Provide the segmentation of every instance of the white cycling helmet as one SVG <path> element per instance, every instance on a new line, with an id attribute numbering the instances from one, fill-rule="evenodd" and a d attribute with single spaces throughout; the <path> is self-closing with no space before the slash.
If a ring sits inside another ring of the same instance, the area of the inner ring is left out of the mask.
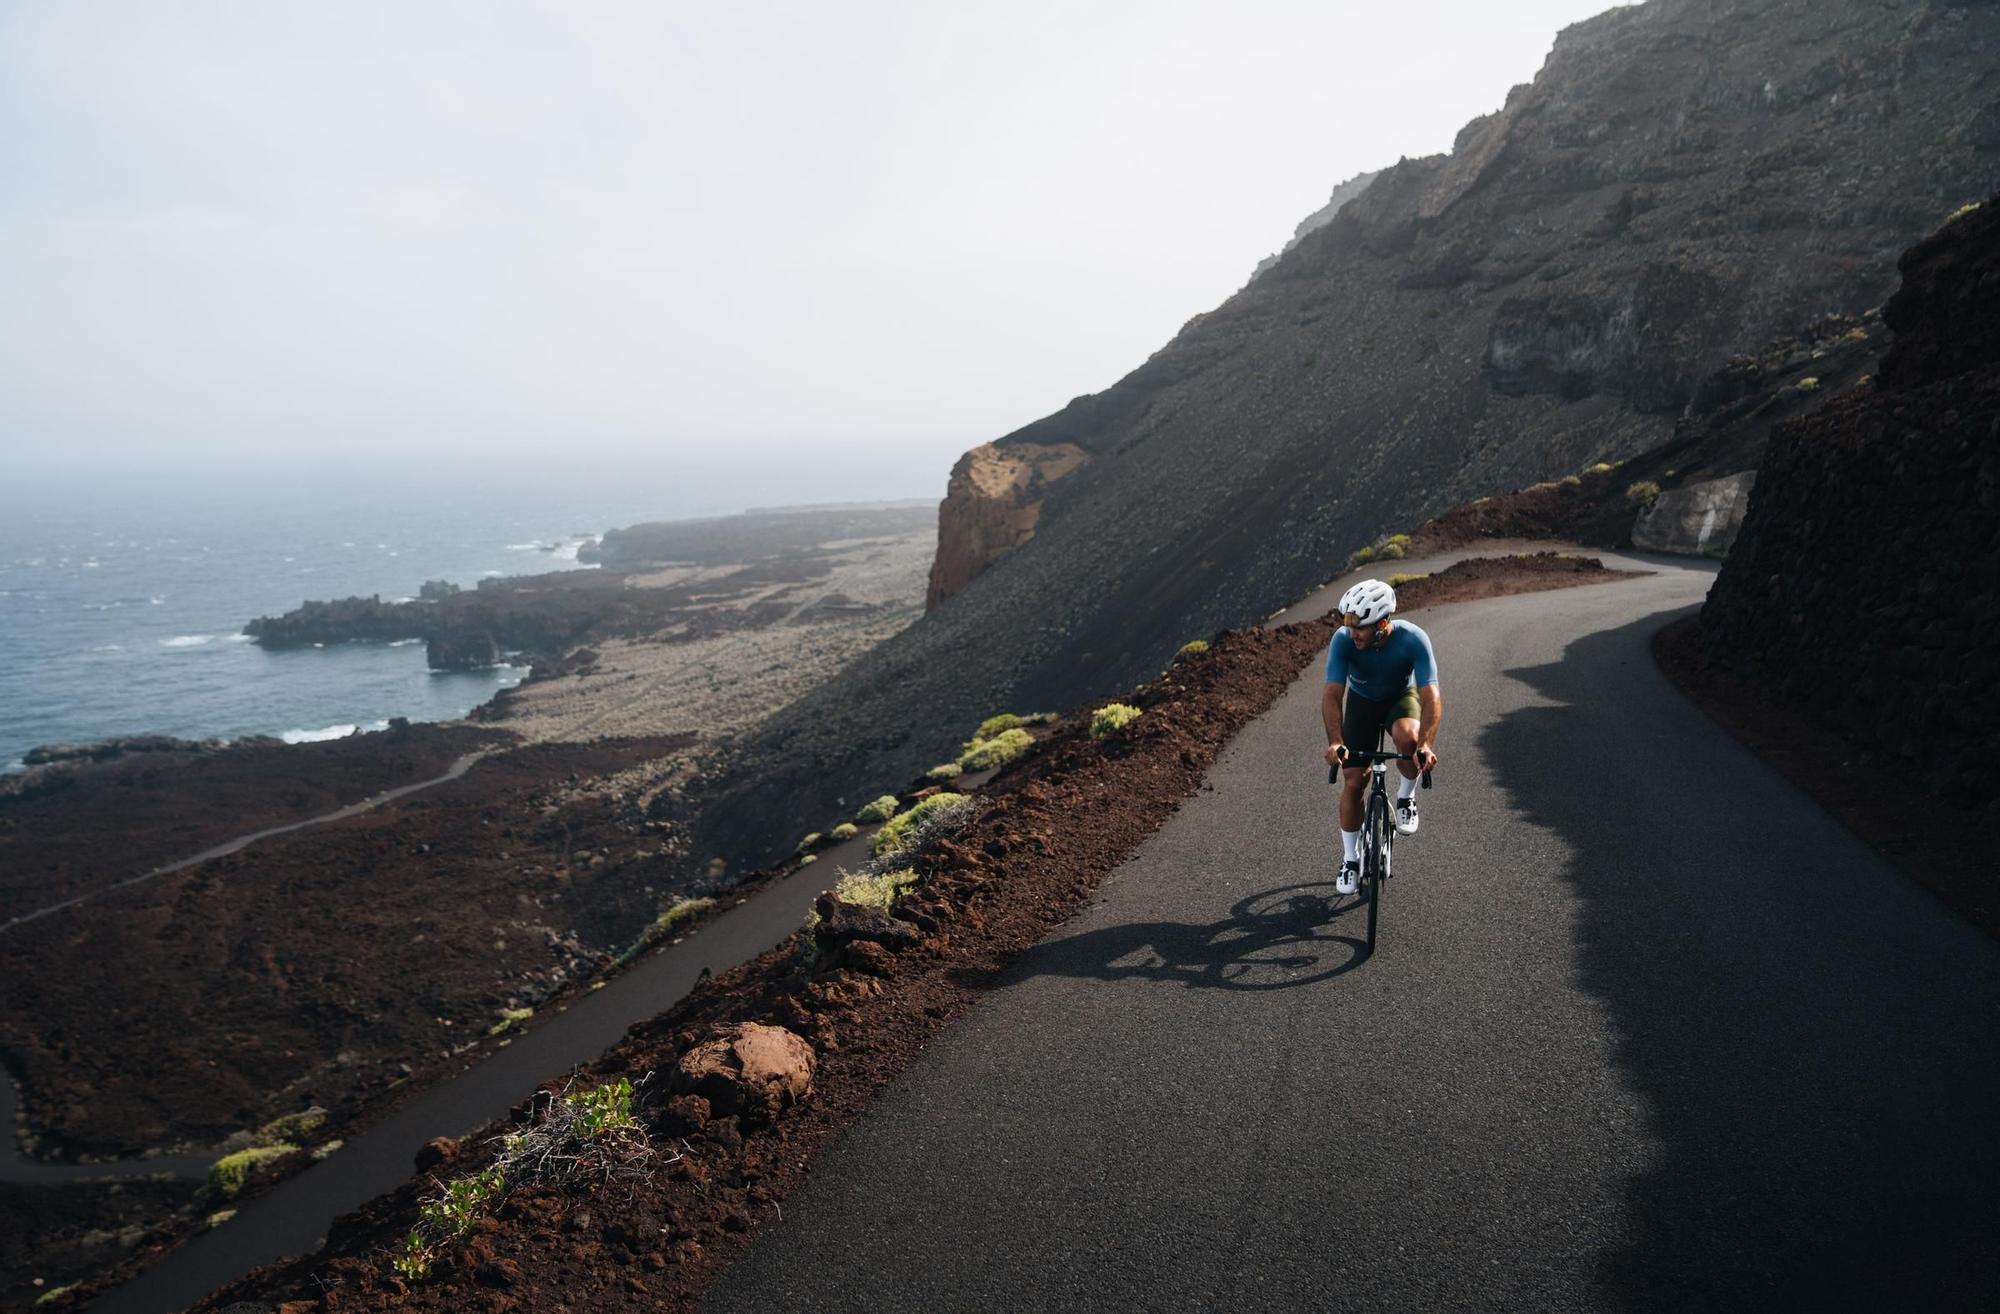
<path id="1" fill-rule="evenodd" d="M 1397 604 L 1394 590 L 1388 583 L 1375 579 L 1366 579 L 1351 586 L 1342 596 L 1338 604 L 1338 611 L 1344 616 L 1353 616 L 1363 625 L 1376 623 L 1394 612 Z"/>

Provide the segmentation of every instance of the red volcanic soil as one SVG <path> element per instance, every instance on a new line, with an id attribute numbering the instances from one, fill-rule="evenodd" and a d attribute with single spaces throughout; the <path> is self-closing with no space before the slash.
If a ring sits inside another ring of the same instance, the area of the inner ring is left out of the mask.
<path id="1" fill-rule="evenodd" d="M 484 1036 L 500 1007 L 534 1005 L 593 967 L 604 947 L 620 947 L 654 913 L 670 868 L 658 834 L 607 796 L 570 786 L 669 753 L 694 739 L 687 735 L 517 747 L 483 759 L 464 776 L 353 817 L 263 840 L 239 852 L 115 891 L 0 935 L 0 1046 L 21 1080 L 26 1121 L 57 1154 L 124 1155 L 189 1141 L 203 1145 L 311 1103 L 332 1111 L 324 1135 L 336 1136 L 363 1107 L 453 1067 L 451 1053 Z M 18 829 L 39 831 L 39 808 L 110 817 L 120 796 L 147 797 L 156 841 L 177 803 L 200 818 L 214 840 L 223 807 L 202 792 L 231 780 L 167 771 L 156 788 L 107 786 L 112 801 L 91 803 L 84 788 L 15 805 L 33 810 Z M 101 840 L 79 837 L 73 868 L 112 866 L 121 831 Z M 439 755 L 409 769 L 413 776 L 489 733 L 473 731 L 438 740 Z M 254 828 L 271 814 L 234 813 Z"/>
<path id="2" fill-rule="evenodd" d="M 657 1170 L 637 1181 L 566 1189 L 523 1180 L 440 1257 L 427 1280 L 405 1282 L 388 1265 L 436 1181 L 477 1171 L 508 1124 L 492 1124 L 403 1188 L 334 1223 L 322 1254 L 259 1271 L 196 1307 L 216 1312 L 246 1298 L 280 1304 L 290 1314 L 355 1310 L 487 1311 L 688 1309 L 810 1171 L 811 1163 L 925 1047 L 936 1032 L 969 1007 L 1009 962 L 1071 916 L 1095 887 L 1200 786 L 1203 773 L 1235 732 L 1266 709 L 1324 650 L 1335 623 L 1332 619 L 1225 633 L 1123 698 L 1145 715 L 1100 741 L 1087 734 L 1094 705 L 1065 714 L 1029 754 L 997 772 L 977 796 L 982 807 L 966 828 L 912 856 L 921 880 L 888 918 L 829 917 L 806 954 L 809 933 L 708 981 L 670 1011 L 639 1026 L 575 1080 L 583 1088 L 622 1076 L 641 1082 L 638 1110 L 662 1153 Z M 730 1113 L 675 1089 L 681 1057 L 748 1021 L 786 1028 L 809 1044 L 816 1066 L 808 1098 Z M 1549 555 L 1506 563 L 1471 561 L 1402 587 L 1405 608 L 1620 578 L 1597 563 Z M 516 1107 L 515 1124 L 530 1120 L 533 1100 Z"/>

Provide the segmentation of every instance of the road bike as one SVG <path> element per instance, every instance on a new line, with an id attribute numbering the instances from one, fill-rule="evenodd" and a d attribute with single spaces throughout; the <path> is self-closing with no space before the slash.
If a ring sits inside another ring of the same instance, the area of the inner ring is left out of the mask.
<path id="1" fill-rule="evenodd" d="M 1391 803 L 1385 787 L 1387 763 L 1414 760 L 1412 755 L 1381 751 L 1379 736 L 1377 748 L 1372 751 L 1349 749 L 1344 761 L 1329 766 L 1329 782 L 1338 785 L 1342 768 L 1368 768 L 1371 773 L 1371 782 L 1368 786 L 1360 841 L 1361 873 L 1356 895 L 1367 905 L 1366 944 L 1370 954 L 1375 949 L 1383 883 L 1392 876 L 1392 849 L 1396 833 L 1391 816 Z M 1421 773 L 1421 785 L 1427 789 L 1432 786 L 1431 772 L 1426 770 Z"/>

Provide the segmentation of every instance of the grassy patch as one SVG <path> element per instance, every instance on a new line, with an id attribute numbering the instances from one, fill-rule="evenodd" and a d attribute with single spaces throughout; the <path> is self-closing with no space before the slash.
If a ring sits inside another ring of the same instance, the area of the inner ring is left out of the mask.
<path id="1" fill-rule="evenodd" d="M 1003 712 L 990 717 L 982 722 L 973 737 L 976 741 L 990 738 L 1005 730 L 1011 729 L 1024 724 L 1024 718 L 1012 712 Z"/>
<path id="2" fill-rule="evenodd" d="M 820 832 L 815 831 L 804 836 L 798 844 L 795 851 L 802 853 L 810 849 L 823 838 Z"/>
<path id="3" fill-rule="evenodd" d="M 1599 476 L 1610 473 L 1614 468 L 1610 463 L 1598 462 L 1587 467 L 1583 473 L 1588 475 Z"/>
<path id="4" fill-rule="evenodd" d="M 1411 582 L 1429 577 L 1424 573 L 1398 573 L 1390 576 L 1386 582 L 1393 588 L 1400 587 Z"/>
<path id="5" fill-rule="evenodd" d="M 878 873 L 853 873 L 844 875 L 835 888 L 836 897 L 847 903 L 878 908 L 887 911 L 917 883 L 918 874 L 905 868 Z"/>
<path id="6" fill-rule="evenodd" d="M 927 819 L 945 810 L 971 801 L 966 795 L 950 792 L 941 792 L 922 800 L 912 807 L 891 817 L 873 837 L 871 851 L 879 857 L 894 852 L 906 846 Z"/>
<path id="7" fill-rule="evenodd" d="M 1197 639 L 1180 646 L 1175 655 L 1175 661 L 1208 651 L 1210 644 L 1205 640 Z"/>
<path id="8" fill-rule="evenodd" d="M 892 794 L 884 794 L 863 807 L 855 815 L 855 822 L 865 824 L 886 821 L 898 810 L 898 798 Z"/>
<path id="9" fill-rule="evenodd" d="M 1799 379 L 1795 385 L 1796 389 L 1801 392 L 1807 392 L 1816 391 L 1821 385 L 1820 379 L 1815 376 L 1808 376 Z"/>
<path id="10" fill-rule="evenodd" d="M 832 828 L 829 832 L 829 836 L 836 841 L 843 841 L 851 838 L 858 833 L 858 826 L 851 822 L 842 822 Z"/>
<path id="11" fill-rule="evenodd" d="M 326 1123 L 327 1111 L 323 1108 L 316 1106 L 281 1116 L 263 1125 L 255 1134 L 255 1145 L 262 1147 L 296 1144 L 305 1140 Z"/>
<path id="12" fill-rule="evenodd" d="M 1016 759 L 1033 747 L 1035 741 L 1031 732 L 1018 728 L 1007 728 L 990 738 L 973 740 L 967 744 L 957 764 L 967 770 L 982 770 L 1003 765 Z"/>
<path id="13" fill-rule="evenodd" d="M 963 773 L 965 768 L 957 761 L 937 765 L 927 770 L 924 777 L 929 780 L 938 781 L 951 779 Z"/>
<path id="14" fill-rule="evenodd" d="M 1141 717 L 1144 713 L 1138 708 L 1124 703 L 1111 703 L 1100 709 L 1094 714 L 1089 729 L 1089 736 L 1094 739 L 1100 739 L 1118 730 Z"/>
<path id="15" fill-rule="evenodd" d="M 298 1147 L 287 1142 L 252 1147 L 226 1155 L 211 1165 L 205 1188 L 205 1198 L 211 1200 L 227 1200 L 235 1198 L 259 1168 L 297 1151 Z"/>
<path id="16" fill-rule="evenodd" d="M 1657 500 L 1661 494 L 1660 485 L 1653 480 L 1633 482 L 1626 491 L 1625 499 L 1629 505 L 1645 509 L 1650 508 Z"/>
<path id="17" fill-rule="evenodd" d="M 498 1011 L 498 1019 L 488 1030 L 488 1036 L 498 1036 L 533 1016 L 534 1010 L 525 1006 L 520 1008 L 503 1008 Z"/>
<path id="18" fill-rule="evenodd" d="M 1943 223 L 1948 225 L 1972 213 L 1981 207 L 1982 202 L 1974 201 L 1959 207 L 1949 214 Z"/>

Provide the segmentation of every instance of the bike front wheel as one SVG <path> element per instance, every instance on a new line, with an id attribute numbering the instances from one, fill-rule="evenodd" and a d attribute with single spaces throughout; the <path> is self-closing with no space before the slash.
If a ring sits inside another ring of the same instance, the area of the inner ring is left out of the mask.
<path id="1" fill-rule="evenodd" d="M 1388 874 L 1386 864 L 1387 853 L 1385 836 L 1387 829 L 1385 810 L 1379 798 L 1370 799 L 1362 834 L 1363 856 L 1362 889 L 1367 908 L 1366 921 L 1366 944 L 1371 955 L 1376 945 L 1384 875 Z"/>

